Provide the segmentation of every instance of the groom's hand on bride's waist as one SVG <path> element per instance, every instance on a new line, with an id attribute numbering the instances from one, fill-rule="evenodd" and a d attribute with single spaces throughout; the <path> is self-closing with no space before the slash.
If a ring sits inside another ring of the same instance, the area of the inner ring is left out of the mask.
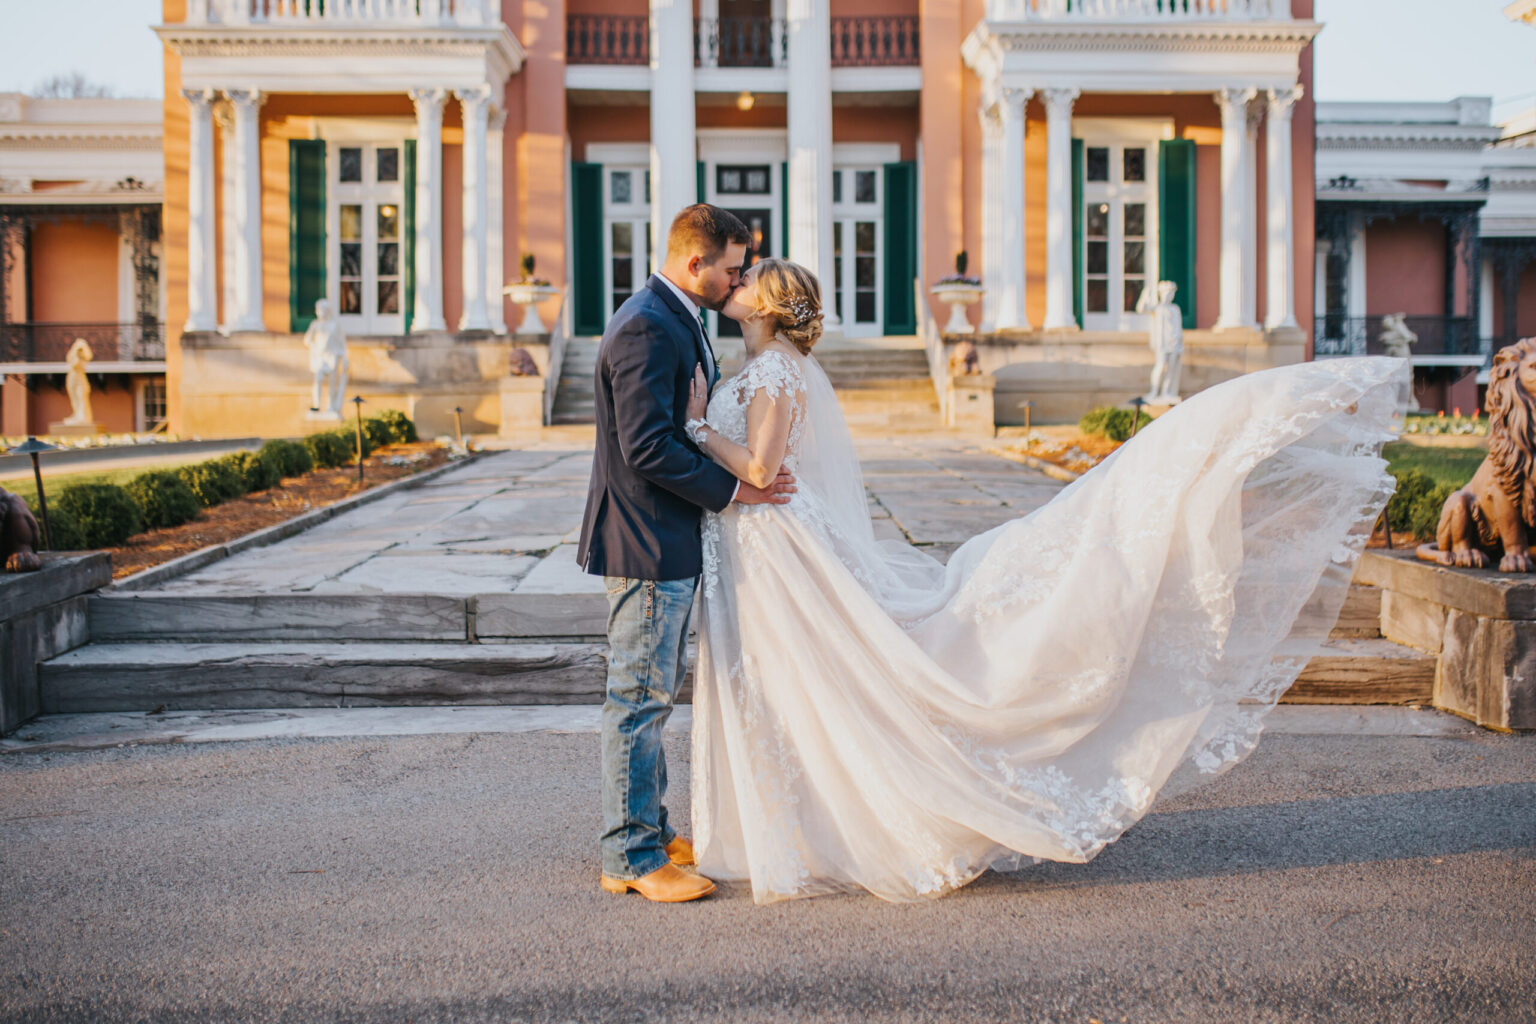
<path id="1" fill-rule="evenodd" d="M 795 478 L 789 471 L 781 468 L 775 480 L 765 488 L 758 488 L 744 481 L 740 484 L 735 500 L 744 504 L 787 504 L 796 491 Z"/>

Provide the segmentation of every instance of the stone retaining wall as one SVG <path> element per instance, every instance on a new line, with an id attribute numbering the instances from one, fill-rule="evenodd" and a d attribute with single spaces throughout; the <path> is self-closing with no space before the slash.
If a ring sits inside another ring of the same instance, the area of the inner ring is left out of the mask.
<path id="1" fill-rule="evenodd" d="M 105 551 L 80 554 L 43 554 L 44 568 L 37 572 L 12 574 L 0 572 L 0 735 L 8 734 L 41 711 L 37 671 L 37 664 L 89 642 L 87 594 L 111 582 L 111 562 Z"/>

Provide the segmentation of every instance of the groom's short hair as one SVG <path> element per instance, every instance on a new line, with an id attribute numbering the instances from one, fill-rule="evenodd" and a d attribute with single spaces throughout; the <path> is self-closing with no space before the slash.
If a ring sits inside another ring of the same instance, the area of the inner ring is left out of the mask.
<path id="1" fill-rule="evenodd" d="M 752 233 L 741 220 L 725 209 L 706 203 L 698 203 L 685 208 L 674 219 L 668 232 L 667 243 L 668 258 L 699 253 L 707 264 L 713 264 L 729 243 L 751 246 L 753 241 Z"/>

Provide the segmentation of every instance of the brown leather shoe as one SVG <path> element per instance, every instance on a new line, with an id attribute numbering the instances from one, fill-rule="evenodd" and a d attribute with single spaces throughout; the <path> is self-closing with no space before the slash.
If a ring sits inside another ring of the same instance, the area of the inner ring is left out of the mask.
<path id="1" fill-rule="evenodd" d="M 602 888 L 607 892 L 618 894 L 634 891 L 652 901 L 665 903 L 690 901 L 707 896 L 716 890 L 715 884 L 707 878 L 685 872 L 670 863 L 638 879 L 624 880 L 602 876 L 600 882 Z"/>
<path id="2" fill-rule="evenodd" d="M 663 850 L 673 864 L 683 867 L 696 866 L 696 861 L 694 850 L 690 841 L 678 834 Z"/>

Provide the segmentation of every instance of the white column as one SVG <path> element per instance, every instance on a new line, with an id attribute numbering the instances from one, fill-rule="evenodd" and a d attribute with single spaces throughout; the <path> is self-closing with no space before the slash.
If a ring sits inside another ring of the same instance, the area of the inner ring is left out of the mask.
<path id="1" fill-rule="evenodd" d="M 1025 126 L 1025 109 L 1033 90 L 1007 87 L 998 90 L 999 117 L 996 213 L 999 219 L 998 241 L 999 293 L 995 325 L 997 329 L 1030 329 L 1031 325 L 1026 312 L 1025 207 L 1024 200 L 1025 178 L 1024 160 Z"/>
<path id="2" fill-rule="evenodd" d="M 188 287 L 188 317 L 184 329 L 188 331 L 208 331 L 216 328 L 216 298 L 213 150 L 211 107 L 214 96 L 213 90 L 182 90 L 190 108 L 188 172 L 188 203 L 189 227 L 187 283 Z"/>
<path id="3" fill-rule="evenodd" d="M 415 249 L 415 299 L 412 328 L 414 332 L 439 331 L 447 330 L 443 312 L 442 167 L 441 136 L 442 114 L 448 91 L 442 89 L 412 89 L 409 94 L 415 106 L 417 117 L 417 171 L 414 210 L 416 232 Z"/>
<path id="4" fill-rule="evenodd" d="M 1241 315 L 1244 326 L 1257 326 L 1258 263 L 1257 176 L 1257 145 L 1259 124 L 1263 116 L 1263 104 L 1250 104 L 1246 110 L 1246 132 L 1244 140 L 1244 181 L 1243 186 L 1245 227 L 1242 240 L 1243 292 Z"/>
<path id="5" fill-rule="evenodd" d="M 261 219 L 261 192 L 259 112 L 264 97 L 257 89 L 225 91 L 234 109 L 235 169 L 234 189 L 236 198 L 234 224 L 236 234 L 234 276 L 235 311 L 229 319 L 234 330 L 260 331 L 265 329 L 263 314 Z"/>
<path id="6" fill-rule="evenodd" d="M 788 227 L 788 257 L 824 280 L 832 280 L 832 104 L 830 70 L 830 13 L 825 0 L 789 0 L 786 6 L 788 42 L 787 132 L 790 188 L 790 223 Z M 824 305 L 824 327 L 833 331 L 841 325 L 832 303 Z"/>
<path id="7" fill-rule="evenodd" d="M 1000 172 L 998 163 L 1000 155 L 1001 115 L 997 101 L 983 101 L 978 111 L 981 130 L 982 152 L 982 244 L 980 275 L 984 289 L 980 330 L 986 332 L 995 330 L 1003 277 L 1001 273 L 1002 252 L 1001 237 L 1002 231 L 999 182 Z"/>
<path id="8" fill-rule="evenodd" d="M 218 268 L 218 288 L 222 304 L 222 313 L 219 330 L 226 335 L 235 328 L 237 303 L 236 292 L 236 251 L 239 235 L 235 222 L 235 213 L 239 203 L 235 176 L 237 139 L 235 133 L 232 105 L 226 101 L 216 101 L 212 108 L 213 119 L 220 141 L 222 167 L 217 184 L 220 208 L 217 231 L 219 260 Z"/>
<path id="9" fill-rule="evenodd" d="M 650 116 L 652 205 L 651 224 L 653 247 L 658 266 L 665 261 L 667 234 L 673 220 L 682 209 L 697 202 L 695 109 L 692 0 L 650 0 L 651 45 L 650 50 L 651 82 Z"/>
<path id="10" fill-rule="evenodd" d="M 1292 155 L 1292 109 L 1303 94 L 1303 87 L 1299 84 L 1288 90 L 1269 90 L 1266 148 L 1267 222 L 1267 258 L 1266 327 L 1270 329 L 1298 327 L 1295 315 Z"/>
<path id="11" fill-rule="evenodd" d="M 488 201 L 487 246 L 487 272 L 486 291 L 490 328 L 497 335 L 507 335 L 503 289 L 506 282 L 504 267 L 504 201 L 503 197 L 504 127 L 507 115 L 506 109 L 498 105 L 492 109 L 487 126 L 487 197 Z"/>
<path id="12" fill-rule="evenodd" d="M 1072 205 L 1071 172 L 1071 110 L 1080 90 L 1070 88 L 1055 88 L 1042 91 L 1047 110 L 1047 222 L 1046 311 L 1043 327 L 1047 329 L 1068 329 L 1076 327 L 1072 298 L 1073 266 L 1071 239 Z"/>
<path id="13" fill-rule="evenodd" d="M 1251 326 L 1242 317 L 1245 275 L 1250 272 L 1244 265 L 1244 235 L 1251 227 L 1244 223 L 1247 206 L 1244 195 L 1246 173 L 1247 104 L 1256 94 L 1256 89 L 1222 89 L 1215 94 L 1222 116 L 1221 171 L 1221 232 L 1218 317 L 1215 329 Z"/>
<path id="14" fill-rule="evenodd" d="M 486 295 L 489 209 L 487 163 L 488 118 L 491 90 L 487 84 L 472 89 L 455 91 L 461 106 L 464 132 L 462 194 L 463 221 L 462 258 L 463 308 L 459 330 L 488 330 L 490 326 Z"/>

